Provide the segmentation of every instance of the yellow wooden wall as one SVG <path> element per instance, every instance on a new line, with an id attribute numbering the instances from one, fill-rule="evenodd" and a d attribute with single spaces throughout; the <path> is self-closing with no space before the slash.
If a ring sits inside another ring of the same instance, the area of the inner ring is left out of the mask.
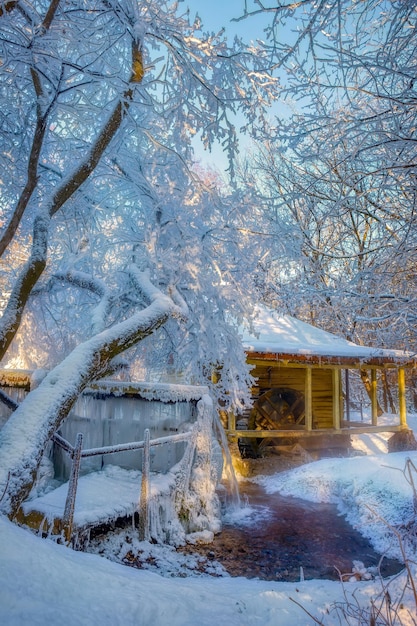
<path id="1" fill-rule="evenodd" d="M 312 402 L 313 424 L 319 428 L 331 428 L 333 425 L 333 381 L 332 379 L 333 373 L 331 369 L 312 368 Z"/>
<path id="2" fill-rule="evenodd" d="M 282 364 L 276 364 L 272 365 L 258 363 L 251 372 L 254 377 L 258 379 L 257 384 L 252 391 L 253 396 L 257 397 L 267 390 L 272 388 L 281 387 L 287 387 L 305 393 L 305 386 L 306 368 L 302 367 L 287 367 Z M 312 402 L 313 428 L 331 428 L 333 424 L 333 393 L 332 370 L 312 366 Z"/>

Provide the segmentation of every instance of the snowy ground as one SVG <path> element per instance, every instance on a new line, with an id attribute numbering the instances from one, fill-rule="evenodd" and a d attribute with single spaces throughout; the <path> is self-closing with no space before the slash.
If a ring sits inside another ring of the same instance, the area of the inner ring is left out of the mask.
<path id="1" fill-rule="evenodd" d="M 213 564 L 211 571 L 203 574 L 197 557 L 179 555 L 172 549 L 142 544 L 142 566 L 149 569 L 137 569 L 113 562 L 98 555 L 75 552 L 50 541 L 42 540 L 0 517 L 0 625 L 11 626 L 58 624 L 65 626 L 114 626 L 118 624 L 125 626 L 181 626 L 223 624 L 230 626 L 269 625 L 301 626 L 315 623 L 312 616 L 327 626 L 335 624 L 360 624 L 355 614 L 349 619 L 343 614 L 344 603 L 351 597 L 357 612 L 367 610 L 372 600 L 380 607 L 386 584 L 398 615 L 393 624 L 417 624 L 417 609 L 405 572 L 388 581 L 364 580 L 344 583 L 317 580 L 294 583 L 270 582 L 228 577 L 219 565 Z M 417 452 L 386 454 L 386 438 L 381 435 L 369 435 L 355 439 L 355 448 L 365 456 L 342 459 L 330 459 L 314 462 L 283 474 L 257 478 L 269 492 L 279 491 L 316 501 L 334 501 L 355 527 L 368 537 L 377 549 L 401 557 L 398 542 L 386 523 L 393 525 L 406 524 L 413 515 L 413 491 L 402 472 L 409 458 L 417 468 Z M 111 546 L 97 546 L 97 552 L 119 553 L 121 557 L 138 546 L 123 545 L 123 539 L 115 537 Z M 412 560 L 417 560 L 415 543 L 406 548 Z M 411 418 L 411 425 L 417 433 L 417 418 Z M 416 563 L 411 565 L 417 580 Z"/>

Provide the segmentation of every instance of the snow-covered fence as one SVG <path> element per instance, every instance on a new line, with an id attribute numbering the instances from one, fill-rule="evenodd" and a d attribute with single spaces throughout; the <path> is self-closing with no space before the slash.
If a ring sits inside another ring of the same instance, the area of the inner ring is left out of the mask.
<path id="1" fill-rule="evenodd" d="M 150 475 L 150 448 L 167 444 L 189 441 L 194 437 L 192 431 L 150 440 L 150 431 L 146 428 L 144 441 L 131 442 L 98 448 L 82 449 L 83 436 L 79 432 L 75 447 L 58 434 L 53 435 L 54 442 L 70 455 L 72 462 L 71 472 L 68 485 L 68 492 L 63 517 L 64 534 L 67 542 L 71 541 L 72 535 L 75 504 L 81 460 L 88 457 L 137 450 L 144 450 L 142 465 L 142 476 L 139 503 L 139 537 L 141 541 L 149 538 L 149 497 L 150 491 L 149 487 Z"/>
<path id="2" fill-rule="evenodd" d="M 69 540 L 75 527 L 82 533 L 95 525 L 114 522 L 118 517 L 128 517 L 139 509 L 140 529 L 141 536 L 176 545 L 184 543 L 187 534 L 203 531 L 213 533 L 220 529 L 220 508 L 216 488 L 222 474 L 223 456 L 221 448 L 213 432 L 213 420 L 217 414 L 207 387 L 164 383 L 101 381 L 84 392 L 77 401 L 76 406 L 54 436 L 53 465 L 48 463 L 48 452 L 37 487 L 39 496 L 24 501 L 18 512 L 21 523 L 46 532 L 63 532 Z M 10 385 L 29 385 L 30 378 L 25 372 L 25 377 L 6 379 Z M 52 476 L 51 469 L 55 479 L 65 481 L 55 489 L 42 490 Z M 139 497 L 140 466 L 142 471 L 142 506 Z M 148 451 L 145 444 L 147 428 L 150 434 Z M 78 453 L 75 447 L 68 442 L 79 439 Z M 63 516 L 56 516 L 56 511 L 63 511 Z M 82 441 L 77 435 L 83 433 Z"/>

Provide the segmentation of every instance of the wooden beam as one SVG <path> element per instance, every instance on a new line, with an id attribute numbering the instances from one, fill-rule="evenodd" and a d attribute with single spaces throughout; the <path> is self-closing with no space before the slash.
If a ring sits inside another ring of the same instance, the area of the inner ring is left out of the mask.
<path id="1" fill-rule="evenodd" d="M 340 397 L 341 395 L 340 391 L 341 387 L 340 371 L 341 370 L 337 369 L 332 370 L 333 392 L 333 428 L 340 431 L 341 425 Z"/>
<path id="2" fill-rule="evenodd" d="M 311 437 L 326 435 L 331 436 L 341 434 L 363 434 L 370 433 L 393 432 L 398 432 L 404 428 L 400 425 L 393 425 L 375 426 L 367 425 L 369 426 L 346 427 L 342 427 L 336 430 L 331 428 L 313 429 L 311 432 L 304 429 L 294 430 L 243 430 L 225 431 L 229 437 L 248 438 L 283 438 L 290 437 L 294 438 Z"/>
<path id="3" fill-rule="evenodd" d="M 416 367 L 416 360 L 411 356 L 390 355 L 384 356 L 370 356 L 366 358 L 346 356 L 322 355 L 279 352 L 259 352 L 247 350 L 246 352 L 248 361 L 252 363 L 270 363 L 272 366 L 277 365 L 313 365 L 326 368 L 332 365 L 336 367 L 345 368 L 367 368 L 371 367 L 382 368 L 396 368 L 400 363 L 402 367 Z"/>
<path id="4" fill-rule="evenodd" d="M 402 427 L 407 427 L 406 402 L 405 374 L 404 368 L 398 368 L 398 391 L 399 407 L 399 411 L 400 423 Z"/>
<path id="5" fill-rule="evenodd" d="M 377 390 L 377 372 L 374 368 L 371 371 L 371 402 L 372 422 L 373 427 L 378 425 L 378 413 Z"/>
<path id="6" fill-rule="evenodd" d="M 313 426 L 312 413 L 312 371 L 311 367 L 306 368 L 305 377 L 305 426 L 307 431 L 311 431 Z"/>

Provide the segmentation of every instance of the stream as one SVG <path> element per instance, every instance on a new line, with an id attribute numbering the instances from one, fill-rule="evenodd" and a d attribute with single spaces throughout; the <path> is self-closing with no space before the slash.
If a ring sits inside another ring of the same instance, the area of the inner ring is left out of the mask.
<path id="1" fill-rule="evenodd" d="M 213 544 L 202 546 L 188 546 L 181 551 L 201 553 L 205 558 L 219 561 L 230 575 L 266 580 L 299 581 L 300 575 L 307 579 L 339 579 L 339 573 L 344 574 L 352 572 L 353 560 L 361 561 L 366 568 L 379 566 L 382 576 L 390 576 L 400 571 L 404 565 L 393 559 L 383 558 L 374 550 L 367 540 L 341 516 L 333 504 L 320 504 L 278 494 L 267 494 L 261 485 L 250 482 L 242 482 L 239 486 L 242 499 L 249 502 L 249 515 L 229 519 L 226 513 L 222 532 L 215 537 Z"/>

